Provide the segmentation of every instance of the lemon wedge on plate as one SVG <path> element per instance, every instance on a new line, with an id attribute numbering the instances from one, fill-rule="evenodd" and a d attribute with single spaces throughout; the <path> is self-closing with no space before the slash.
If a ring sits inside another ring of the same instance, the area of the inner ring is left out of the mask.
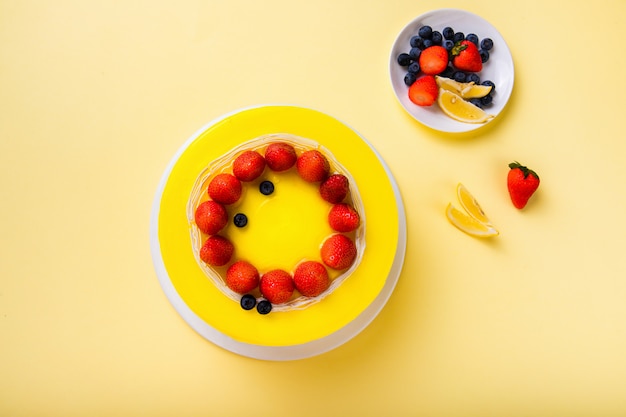
<path id="1" fill-rule="evenodd" d="M 472 236 L 479 237 L 493 237 L 499 235 L 499 231 L 492 225 L 477 201 L 460 182 L 457 186 L 457 196 L 461 205 L 465 211 L 465 213 L 449 203 L 446 209 L 446 215 L 449 221 L 456 227 L 462 231 Z"/>
<path id="2" fill-rule="evenodd" d="M 494 116 L 487 113 L 482 109 L 465 100 L 459 95 L 440 87 L 439 95 L 437 101 L 440 107 L 445 114 L 454 119 L 462 122 L 471 123 L 484 123 L 493 118 Z"/>
<path id="3" fill-rule="evenodd" d="M 442 89 L 455 93 L 465 99 L 480 98 L 487 96 L 492 91 L 492 86 L 475 84 L 474 82 L 462 83 L 447 77 L 436 76 L 436 84 Z"/>

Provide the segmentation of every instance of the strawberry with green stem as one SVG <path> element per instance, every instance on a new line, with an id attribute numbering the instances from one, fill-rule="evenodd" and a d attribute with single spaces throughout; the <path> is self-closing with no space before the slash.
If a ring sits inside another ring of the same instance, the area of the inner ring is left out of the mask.
<path id="1" fill-rule="evenodd" d="M 521 209 L 525 207 L 528 201 L 538 188 L 540 183 L 540 179 L 536 172 L 523 165 L 516 161 L 509 164 L 510 169 L 507 176 L 507 187 L 513 204 L 516 208 Z"/>

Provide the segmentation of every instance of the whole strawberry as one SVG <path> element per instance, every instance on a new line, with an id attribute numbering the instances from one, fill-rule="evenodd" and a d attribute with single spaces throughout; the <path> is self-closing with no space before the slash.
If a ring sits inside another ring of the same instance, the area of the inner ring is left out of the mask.
<path id="1" fill-rule="evenodd" d="M 319 192 L 322 198 L 326 201 L 334 204 L 343 201 L 349 193 L 349 181 L 347 177 L 341 174 L 332 174 L 320 184 Z"/>
<path id="2" fill-rule="evenodd" d="M 303 295 L 309 297 L 314 297 L 319 295 L 328 289 L 330 282 L 328 273 L 324 265 L 316 261 L 306 261 L 299 264 L 296 269 L 293 277 L 295 288 Z"/>
<path id="3" fill-rule="evenodd" d="M 357 252 L 354 242 L 348 237 L 342 234 L 334 234 L 325 240 L 320 251 L 322 261 L 329 267 L 338 270 L 346 269 L 353 263 L 356 258 Z"/>
<path id="4" fill-rule="evenodd" d="M 289 273 L 283 270 L 277 269 L 263 274 L 260 280 L 260 290 L 262 295 L 272 304 L 279 304 L 284 303 L 290 300 L 295 289 L 293 279 Z"/>
<path id="5" fill-rule="evenodd" d="M 297 158 L 296 167 L 299 174 L 306 182 L 320 182 L 326 179 L 329 173 L 330 167 L 328 160 L 320 151 L 312 149 L 304 152 Z"/>
<path id="6" fill-rule="evenodd" d="M 266 163 L 262 155 L 256 151 L 248 150 L 237 156 L 233 163 L 233 174 L 241 181 L 247 182 L 252 181 L 259 177 L 264 171 Z"/>
<path id="7" fill-rule="evenodd" d="M 539 186 L 540 180 L 538 176 L 535 172 L 515 161 L 509 164 L 510 169 L 507 176 L 507 187 L 513 204 L 516 208 L 521 209 L 525 207 L 529 199 L 535 192 Z"/>
<path id="8" fill-rule="evenodd" d="M 476 45 L 470 41 L 464 39 L 463 41 L 456 43 L 452 49 L 451 53 L 453 57 L 452 62 L 457 69 L 468 72 L 478 72 L 482 70 L 482 59 L 479 51 Z"/>
<path id="9" fill-rule="evenodd" d="M 339 203 L 330 208 L 328 218 L 328 222 L 332 229 L 338 232 L 346 233 L 351 232 L 357 229 L 360 223 L 360 217 L 357 211 L 351 205 L 344 203 Z"/>
<path id="10" fill-rule="evenodd" d="M 434 104 L 439 94 L 439 88 L 433 75 L 426 75 L 419 78 L 409 87 L 408 94 L 410 101 L 419 106 L 430 106 Z"/>
<path id="11" fill-rule="evenodd" d="M 226 285 L 233 291 L 240 294 L 247 294 L 258 286 L 260 278 L 258 270 L 253 265 L 246 261 L 240 260 L 231 265 L 228 269 L 226 275 Z"/>
<path id="12" fill-rule="evenodd" d="M 265 160 L 268 167 L 272 170 L 278 172 L 285 171 L 291 168 L 296 163 L 297 155 L 294 147 L 287 143 L 281 142 L 271 143 L 266 149 L 265 154 Z"/>
<path id="13" fill-rule="evenodd" d="M 215 266 L 222 266 L 227 264 L 230 260 L 234 251 L 234 245 L 229 240 L 222 236 L 218 235 L 213 235 L 207 239 L 201 248 L 199 253 L 201 260 L 210 265 Z"/>
<path id="14" fill-rule="evenodd" d="M 228 221 L 228 214 L 223 205 L 212 200 L 208 200 L 200 204 L 195 211 L 195 222 L 201 232 L 210 235 L 216 234 L 224 227 L 225 227 Z"/>
<path id="15" fill-rule="evenodd" d="M 442 46 L 435 45 L 427 48 L 422 51 L 419 57 L 419 67 L 424 74 L 431 75 L 435 75 L 439 74 L 445 70 L 448 64 L 449 58 L 448 51 Z"/>
<path id="16" fill-rule="evenodd" d="M 240 181 L 234 175 L 226 173 L 221 173 L 214 177 L 209 184 L 208 191 L 209 196 L 216 202 L 227 205 L 235 203 L 240 197 L 242 193 L 242 186 Z"/>

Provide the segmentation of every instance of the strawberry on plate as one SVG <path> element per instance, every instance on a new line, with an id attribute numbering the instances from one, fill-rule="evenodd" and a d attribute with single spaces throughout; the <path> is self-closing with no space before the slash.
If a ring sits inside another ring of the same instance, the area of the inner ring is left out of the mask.
<path id="1" fill-rule="evenodd" d="M 426 75 L 419 78 L 410 86 L 408 91 L 409 99 L 415 104 L 421 106 L 432 106 L 436 101 L 439 93 L 439 89 L 435 77 L 431 75 Z"/>
<path id="2" fill-rule="evenodd" d="M 328 289 L 330 281 L 328 273 L 324 265 L 316 261 L 306 261 L 299 264 L 296 269 L 293 277 L 295 288 L 303 295 L 309 297 L 314 297 L 319 295 Z"/>
<path id="3" fill-rule="evenodd" d="M 448 52 L 443 46 L 434 45 L 425 49 L 420 53 L 419 60 L 419 66 L 422 72 L 427 75 L 436 75 L 442 73 L 448 65 L 449 57 Z"/>
<path id="4" fill-rule="evenodd" d="M 234 251 L 234 245 L 225 237 L 218 235 L 211 235 L 205 242 L 201 248 L 199 254 L 202 261 L 212 266 L 225 266 L 230 260 Z"/>
<path id="5" fill-rule="evenodd" d="M 304 152 L 299 156 L 296 163 L 296 167 L 299 174 L 306 182 L 320 182 L 327 178 L 330 170 L 330 166 L 326 157 L 318 150 L 313 149 Z"/>
<path id="6" fill-rule="evenodd" d="M 355 243 L 348 237 L 342 234 L 334 234 L 325 240 L 320 251 L 323 263 L 329 267 L 338 270 L 342 270 L 347 268 L 353 263 L 356 258 L 357 252 Z"/>
<path id="7" fill-rule="evenodd" d="M 272 304 L 279 304 L 284 303 L 290 300 L 293 294 L 295 288 L 292 276 L 286 271 L 280 269 L 276 269 L 267 272 L 261 276 L 260 283 L 260 290 L 262 295 Z"/>
<path id="8" fill-rule="evenodd" d="M 271 143 L 266 149 L 265 154 L 265 160 L 268 167 L 272 170 L 278 172 L 285 171 L 291 168 L 296 163 L 297 155 L 293 146 L 287 143 L 281 142 Z"/>
<path id="9" fill-rule="evenodd" d="M 237 156 L 233 163 L 233 173 L 240 181 L 249 182 L 254 180 L 262 174 L 265 168 L 266 163 L 264 158 L 258 151 L 248 150 Z"/>
<path id="10" fill-rule="evenodd" d="M 344 233 L 351 232 L 357 229 L 360 223 L 360 217 L 358 212 L 351 205 L 344 203 L 338 203 L 331 208 L 328 215 L 328 220 L 329 224 L 333 230 Z"/>
<path id="11" fill-rule="evenodd" d="M 464 40 L 456 43 L 452 49 L 451 53 L 453 57 L 452 62 L 455 67 L 459 70 L 469 72 L 481 72 L 483 64 L 480 53 L 476 45 L 470 41 Z"/>
<path id="12" fill-rule="evenodd" d="M 209 184 L 208 189 L 208 195 L 215 201 L 227 205 L 235 203 L 240 197 L 242 193 L 242 186 L 240 180 L 233 175 L 228 173 L 220 173 L 213 178 Z"/>
<path id="13" fill-rule="evenodd" d="M 258 286 L 260 278 L 258 270 L 253 265 L 246 261 L 240 260 L 231 265 L 226 272 L 226 277 L 225 281 L 227 286 L 233 291 L 239 294 L 247 294 Z"/>
<path id="14" fill-rule="evenodd" d="M 223 205 L 212 200 L 208 200 L 200 204 L 195 211 L 195 222 L 201 232 L 210 235 L 218 233 L 221 229 L 225 227 L 228 222 L 228 214 Z"/>
<path id="15" fill-rule="evenodd" d="M 320 184 L 319 191 L 322 198 L 326 201 L 334 204 L 339 203 L 345 199 L 349 192 L 349 181 L 347 177 L 342 174 L 332 174 Z"/>

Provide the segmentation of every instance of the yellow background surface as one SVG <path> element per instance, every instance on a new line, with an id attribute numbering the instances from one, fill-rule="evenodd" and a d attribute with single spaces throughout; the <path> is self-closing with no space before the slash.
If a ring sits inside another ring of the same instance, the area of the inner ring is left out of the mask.
<path id="1" fill-rule="evenodd" d="M 626 416 L 626 268 L 623 252 L 626 239 L 623 105 L 625 54 L 619 52 L 626 37 L 624 0 L 503 2 L 497 1 L 288 1 L 24 1 L 0 1 L 0 416 L 150 415 L 155 416 L 325 415 L 450 416 Z M 376 320 L 356 338 L 325 355 L 293 362 L 266 362 L 241 357 L 208 343 L 187 325 L 169 303 L 156 278 L 149 250 L 149 218 L 155 191 L 168 162 L 186 139 L 207 122 L 235 109 L 266 103 L 288 103 L 322 110 L 354 128 L 371 142 L 390 166 L 401 190 L 407 210 L 408 240 L 406 263 L 393 296 Z M 405 114 L 393 94 L 388 76 L 389 51 L 398 32 L 414 17 L 441 6 L 462 8 L 486 18 L 501 32 L 511 49 L 516 69 L 515 87 L 507 109 L 490 127 L 465 135 L 446 135 L 424 127 Z M 477 198 L 502 235 L 491 241 L 479 241 L 449 225 L 443 213 L 460 180 Z M 505 186 L 507 164 L 515 159 L 528 165 L 541 175 L 541 188 L 523 212 L 512 208 Z"/>

